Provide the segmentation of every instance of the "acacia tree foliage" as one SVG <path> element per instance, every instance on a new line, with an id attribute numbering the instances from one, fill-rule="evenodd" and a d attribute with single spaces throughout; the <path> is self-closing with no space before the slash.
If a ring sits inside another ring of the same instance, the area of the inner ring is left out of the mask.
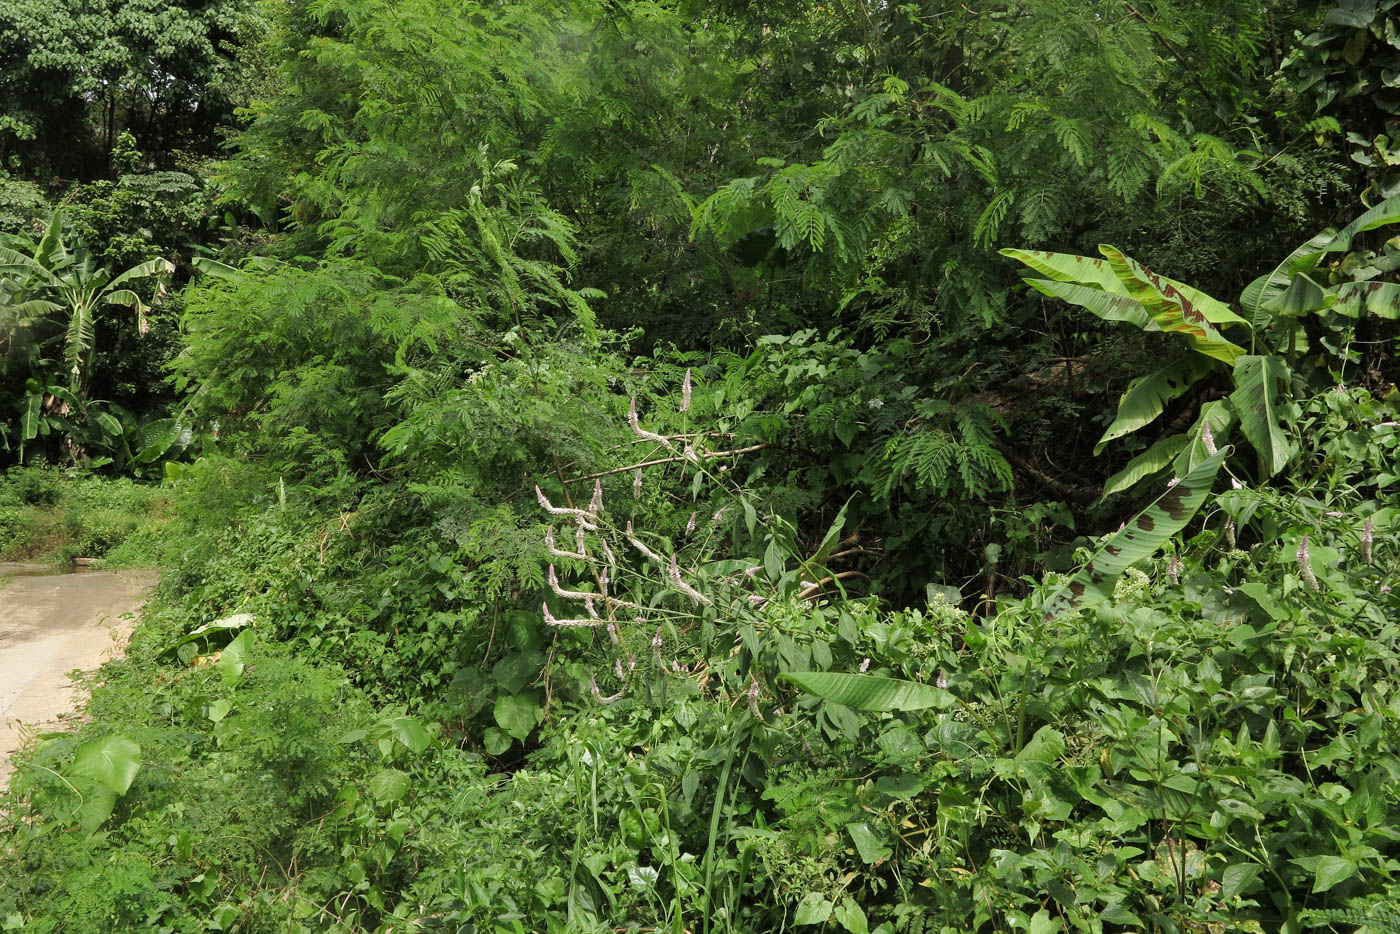
<path id="1" fill-rule="evenodd" d="M 480 159 L 517 166 L 508 184 L 545 200 L 553 224 L 571 227 L 569 251 L 551 236 L 526 252 L 603 294 L 589 303 L 604 328 L 639 329 L 634 347 L 748 351 L 757 336 L 813 329 L 822 339 L 771 351 L 775 378 L 746 387 L 756 400 L 771 385 L 794 391 L 798 365 L 822 372 L 826 386 L 861 385 L 871 390 L 858 409 L 816 384 L 789 400 L 766 396 L 763 469 L 817 495 L 793 497 L 810 524 L 823 524 L 851 494 L 878 541 L 909 543 L 911 551 L 889 569 L 925 565 L 951 541 L 963 576 L 987 570 L 960 543 L 991 544 L 998 534 L 985 507 L 945 525 L 936 503 L 996 501 L 1015 484 L 1069 499 L 1093 497 L 1091 445 L 1111 353 L 1089 356 L 1103 332 L 1047 317 L 1045 306 L 1013 296 L 1015 276 L 993 249 L 1009 241 L 1085 250 L 1107 238 L 1158 268 L 1189 268 L 1203 287 L 1236 290 L 1235 273 L 1273 243 L 1257 220 L 1270 213 L 1275 232 L 1309 216 L 1313 189 L 1336 174 L 1300 122 L 1275 113 L 1268 79 L 1301 11 L 1251 3 L 1080 4 L 1019 0 L 971 9 L 937 5 L 556 3 L 473 4 L 446 18 L 434 4 L 340 0 L 280 6 L 268 54 L 278 74 L 221 177 L 230 194 L 279 224 L 271 249 L 284 257 L 321 254 L 364 264 L 414 290 L 414 281 L 439 283 L 451 257 L 432 244 L 481 186 Z M 1084 379 L 1046 380 L 1047 360 L 1083 359 Z M 1036 446 L 1071 438 L 1052 467 Z M 876 346 L 895 337 L 909 341 L 891 355 Z M 1030 325 L 1043 335 L 1029 342 L 1011 336 Z M 1056 387 L 1011 398 L 1007 387 Z M 1208 224 L 1220 237 L 1192 236 Z"/>
<path id="2" fill-rule="evenodd" d="M 142 146 L 168 166 L 183 152 L 208 155 L 218 150 L 220 127 L 227 125 L 246 88 L 238 59 L 240 48 L 258 39 L 261 19 L 251 0 L 175 3 L 146 0 L 8 0 L 0 8 L 0 146 L 4 166 L 47 181 L 49 176 L 86 179 L 110 172 L 108 157 L 122 129 L 133 131 Z"/>

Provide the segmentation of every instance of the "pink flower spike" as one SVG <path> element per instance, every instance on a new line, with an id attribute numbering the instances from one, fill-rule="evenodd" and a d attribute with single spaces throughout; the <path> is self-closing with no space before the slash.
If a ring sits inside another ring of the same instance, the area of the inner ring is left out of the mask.
<path id="1" fill-rule="evenodd" d="M 589 505 L 588 510 L 592 513 L 596 515 L 602 512 L 603 507 L 601 481 L 600 479 L 596 479 L 592 498 Z"/>
<path id="2" fill-rule="evenodd" d="M 552 515 L 561 515 L 577 517 L 584 520 L 592 520 L 597 519 L 594 515 L 584 510 L 553 506 L 537 484 L 535 490 L 539 504 L 548 513 Z"/>
<path id="3" fill-rule="evenodd" d="M 628 421 L 633 430 L 640 438 L 668 445 L 671 443 L 666 437 L 647 431 L 640 426 L 635 397 L 631 398 L 629 406 Z"/>
<path id="4" fill-rule="evenodd" d="M 557 619 L 552 616 L 547 604 L 542 604 L 542 612 L 544 621 L 547 625 L 558 628 L 590 628 L 602 625 L 602 621 L 594 619 Z"/>
<path id="5" fill-rule="evenodd" d="M 1210 427 L 1208 418 L 1203 421 L 1201 439 L 1205 450 L 1208 455 L 1213 456 L 1217 453 L 1217 449 Z"/>
<path id="6" fill-rule="evenodd" d="M 682 399 L 679 411 L 683 413 L 687 412 L 691 406 L 692 385 L 692 377 L 691 368 L 686 368 L 682 386 Z"/>
<path id="7" fill-rule="evenodd" d="M 1308 545 L 1309 534 L 1305 533 L 1302 538 L 1296 554 L 1296 557 L 1300 575 L 1313 591 L 1320 591 L 1320 586 L 1311 567 Z"/>
<path id="8" fill-rule="evenodd" d="M 669 565 L 669 576 L 672 583 L 679 591 L 698 604 L 712 605 L 712 601 L 707 598 L 684 581 L 681 576 L 678 565 L 676 555 L 672 553 Z"/>

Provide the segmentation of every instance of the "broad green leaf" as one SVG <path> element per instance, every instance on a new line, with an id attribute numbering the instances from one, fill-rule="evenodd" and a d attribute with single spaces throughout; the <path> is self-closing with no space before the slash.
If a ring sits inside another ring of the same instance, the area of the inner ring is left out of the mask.
<path id="1" fill-rule="evenodd" d="M 1236 388 L 1229 398 L 1239 419 L 1242 432 L 1261 457 L 1270 477 L 1277 475 L 1297 452 L 1279 425 L 1283 396 L 1281 390 L 1286 391 L 1292 373 L 1283 359 L 1275 356 L 1245 355 L 1236 362 L 1234 376 Z"/>
<path id="2" fill-rule="evenodd" d="M 1220 466 L 1232 450 L 1226 446 L 1166 490 L 1150 505 L 1126 523 L 1123 529 L 1109 537 L 1094 554 L 1088 564 L 1048 599 L 1045 606 L 1045 615 L 1047 619 L 1081 606 L 1090 606 L 1109 598 L 1119 577 L 1131 565 L 1154 554 L 1190 521 L 1209 494 Z"/>
<path id="3" fill-rule="evenodd" d="M 90 833 L 94 833 L 110 816 L 115 808 L 118 795 L 104 784 L 87 788 L 76 815 L 79 825 Z"/>
<path id="4" fill-rule="evenodd" d="M 143 464 L 153 462 L 165 454 L 179 438 L 183 429 L 178 420 L 169 418 L 154 421 L 142 426 L 139 430 L 135 448 L 136 452 L 132 460 L 132 464 Z"/>
<path id="5" fill-rule="evenodd" d="M 396 802 L 405 796 L 410 786 L 410 777 L 402 771 L 391 768 L 384 768 L 371 777 L 368 783 L 368 789 L 371 795 L 381 804 Z"/>
<path id="6" fill-rule="evenodd" d="M 208 257 L 201 256 L 191 259 L 191 265 L 200 273 L 233 282 L 240 281 L 244 275 L 242 271 L 236 267 Z"/>
<path id="7" fill-rule="evenodd" d="M 500 728 L 519 741 L 524 741 L 543 717 L 543 711 L 537 698 L 531 692 L 521 694 L 503 695 L 497 698 L 493 711 L 495 721 Z"/>
<path id="8" fill-rule="evenodd" d="M 181 646 L 217 632 L 236 631 L 250 625 L 255 625 L 255 618 L 253 614 L 239 613 L 202 625 L 191 631 L 180 639 L 168 645 L 162 650 L 162 654 L 173 651 Z"/>
<path id="9" fill-rule="evenodd" d="M 420 754 L 426 750 L 431 743 L 431 736 L 419 720 L 410 716 L 395 716 L 388 721 L 391 734 L 396 740 L 415 754 Z"/>
<path id="10" fill-rule="evenodd" d="M 509 749 L 512 744 L 512 739 L 506 732 L 496 727 L 488 727 L 483 732 L 483 745 L 489 755 L 499 756 Z"/>
<path id="11" fill-rule="evenodd" d="M 862 861 L 869 865 L 888 858 L 893 853 L 886 840 L 874 831 L 867 822 L 854 822 L 848 824 L 846 829 L 850 836 Z"/>
<path id="12" fill-rule="evenodd" d="M 1329 252 L 1340 252 L 1348 250 L 1357 234 L 1400 221 L 1400 195 L 1386 200 L 1364 213 L 1341 231 L 1324 231 L 1295 249 L 1269 273 L 1253 281 L 1241 294 L 1240 305 L 1256 330 L 1260 330 L 1270 319 L 1269 305 L 1277 301 L 1279 296 L 1288 289 L 1297 275 L 1311 273 Z"/>
<path id="13" fill-rule="evenodd" d="M 233 709 L 233 703 L 227 699 L 219 699 L 209 703 L 206 713 L 207 717 L 212 721 L 217 723 L 223 720 Z"/>
<path id="14" fill-rule="evenodd" d="M 106 412 L 98 412 L 94 414 L 93 419 L 106 433 L 107 439 L 119 439 L 124 435 L 124 431 L 118 419 L 110 413 Z"/>
<path id="15" fill-rule="evenodd" d="M 1277 594 L 1276 589 L 1268 584 L 1261 582 L 1250 582 L 1239 585 L 1236 589 L 1250 597 L 1259 606 L 1274 620 L 1282 621 L 1289 618 L 1292 614 L 1290 610 L 1283 606 L 1279 605 L 1275 598 Z"/>
<path id="16" fill-rule="evenodd" d="M 1337 298 L 1306 275 L 1300 273 L 1294 276 L 1286 288 L 1270 297 L 1262 306 L 1270 314 L 1281 317 L 1299 317 L 1323 310 L 1335 303 Z"/>
<path id="17" fill-rule="evenodd" d="M 1221 901 L 1227 903 L 1237 895 L 1242 893 L 1254 880 L 1260 873 L 1263 867 L 1256 863 L 1240 863 L 1226 867 L 1222 874 L 1219 896 Z"/>
<path id="18" fill-rule="evenodd" d="M 1333 307 L 1333 311 L 1351 317 L 1358 317 L 1363 312 L 1389 319 L 1400 318 L 1400 284 L 1370 281 L 1346 283 L 1336 287 L 1337 302 Z"/>
<path id="19" fill-rule="evenodd" d="M 21 411 L 20 425 L 21 431 L 21 441 L 28 441 L 34 439 L 39 433 L 42 418 L 41 414 L 43 398 L 41 393 L 30 393 L 25 399 L 24 405 Z"/>
<path id="20" fill-rule="evenodd" d="M 1196 354 L 1188 354 L 1147 375 L 1134 380 L 1121 397 L 1116 417 L 1095 445 L 1094 454 L 1099 454 L 1108 442 L 1138 430 L 1149 424 L 1161 415 L 1167 403 L 1183 394 L 1212 370 L 1212 362 Z"/>
<path id="21" fill-rule="evenodd" d="M 515 652 L 505 656 L 493 666 L 492 674 L 501 690 L 510 694 L 517 693 L 540 672 L 539 656 L 529 652 Z"/>
<path id="22" fill-rule="evenodd" d="M 222 651 L 216 667 L 225 682 L 235 681 L 242 676 L 252 648 L 252 633 L 244 629 Z"/>
<path id="23" fill-rule="evenodd" d="M 116 795 L 125 794 L 140 769 L 141 761 L 141 751 L 137 743 L 120 734 L 111 734 L 103 738 L 84 743 L 77 748 L 70 770 L 71 774 L 95 780 Z"/>
<path id="24" fill-rule="evenodd" d="M 1058 282 L 1078 283 L 1126 297 L 1128 292 L 1115 273 L 1103 259 L 1069 254 L 1007 248 L 999 251 L 1001 255 L 1016 259 L 1042 275 Z"/>
<path id="25" fill-rule="evenodd" d="M 1042 726 L 1018 753 L 1015 758 L 1020 762 L 1036 762 L 1046 764 L 1053 764 L 1063 756 L 1067 747 L 1065 737 L 1063 733 L 1048 726 Z"/>
<path id="26" fill-rule="evenodd" d="M 1110 245 L 1101 245 L 1099 249 L 1126 288 L 1130 297 L 1141 304 L 1151 319 L 1151 324 L 1147 329 L 1181 334 L 1197 352 L 1229 364 L 1246 351 L 1226 339 L 1214 328 L 1202 306 L 1172 280 L 1159 276 Z M 1207 299 L 1203 294 L 1192 290 L 1196 296 Z M 1217 307 L 1221 303 L 1208 299 Z"/>
<path id="27" fill-rule="evenodd" d="M 779 676 L 807 692 L 830 702 L 866 711 L 906 711 L 949 706 L 954 703 L 953 696 L 943 689 L 917 682 L 872 675 L 831 672 L 790 672 Z"/>
<path id="28" fill-rule="evenodd" d="M 849 934 L 869 934 L 869 924 L 868 919 L 862 908 L 849 896 L 845 896 L 834 912 L 834 920 Z"/>
<path id="29" fill-rule="evenodd" d="M 1354 875 L 1358 870 L 1357 864 L 1353 861 L 1340 856 L 1328 855 L 1318 859 L 1314 871 L 1314 883 L 1312 889 L 1313 894 L 1325 892 Z"/>
<path id="30" fill-rule="evenodd" d="M 1273 318 L 1267 306 L 1275 302 L 1290 286 L 1295 275 L 1313 271 L 1324 252 L 1326 245 L 1332 241 L 1334 234 L 1328 231 L 1314 237 L 1294 250 L 1270 272 L 1250 283 L 1241 294 L 1240 305 L 1255 331 L 1261 331 Z"/>
<path id="31" fill-rule="evenodd" d="M 105 293 L 102 298 L 103 304 L 111 304 L 131 308 L 143 309 L 145 307 L 139 296 L 135 292 L 125 289 L 121 289 Z"/>
<path id="32" fill-rule="evenodd" d="M 39 299 L 32 299 L 11 304 L 0 305 L 0 311 L 11 321 L 22 321 L 62 310 L 62 306 L 50 301 Z"/>
<path id="33" fill-rule="evenodd" d="M 1101 498 L 1105 499 L 1109 496 L 1127 489 L 1143 479 L 1158 473 L 1170 466 L 1191 441 L 1191 435 L 1181 434 L 1159 440 L 1141 454 L 1132 459 L 1123 469 L 1113 475 L 1106 481 Z"/>
<path id="34" fill-rule="evenodd" d="M 106 289 L 114 289 L 126 282 L 154 276 L 174 274 L 175 268 L 173 263 L 163 258 L 157 258 L 136 265 L 126 270 L 107 283 Z"/>
<path id="35" fill-rule="evenodd" d="M 1063 923 L 1060 919 L 1053 917 L 1047 909 L 1041 908 L 1031 917 L 1028 929 L 1028 934 L 1056 934 L 1064 930 Z"/>
<path id="36" fill-rule="evenodd" d="M 1030 278 L 1025 278 L 1026 283 L 1044 294 L 1084 308 L 1103 320 L 1128 322 L 1144 330 L 1154 330 L 1150 316 L 1142 304 L 1131 297 L 1080 284 Z"/>
<path id="37" fill-rule="evenodd" d="M 1215 325 L 1238 324 L 1249 328 L 1249 321 L 1237 314 L 1226 304 L 1192 286 L 1164 276 L 1157 276 L 1156 281 L 1160 283 L 1162 288 L 1174 290 L 1208 321 Z"/>
<path id="38" fill-rule="evenodd" d="M 799 902 L 794 913 L 793 924 L 798 925 L 824 924 L 830 919 L 834 904 L 819 892 L 809 892 Z"/>

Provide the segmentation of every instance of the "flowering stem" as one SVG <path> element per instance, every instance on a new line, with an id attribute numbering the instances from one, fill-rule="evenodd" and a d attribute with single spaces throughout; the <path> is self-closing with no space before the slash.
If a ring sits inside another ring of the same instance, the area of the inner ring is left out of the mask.
<path id="1" fill-rule="evenodd" d="M 655 459 L 586 475 L 570 478 L 567 483 L 580 482 L 616 474 L 630 472 L 639 469 L 662 464 L 693 460 L 685 454 L 663 458 Z M 742 448 L 715 452 L 696 452 L 701 459 L 710 459 L 734 456 L 750 453 L 770 447 L 770 443 L 761 443 Z"/>

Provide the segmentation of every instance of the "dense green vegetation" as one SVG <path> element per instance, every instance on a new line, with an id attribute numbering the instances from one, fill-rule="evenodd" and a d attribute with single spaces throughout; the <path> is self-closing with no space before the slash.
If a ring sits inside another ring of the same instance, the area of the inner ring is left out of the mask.
<path id="1" fill-rule="evenodd" d="M 1396 341 L 1400 336 L 1400 7 L 1382 3 L 1000 0 L 991 4 L 592 2 L 117 2 L 0 3 L 8 105 L 0 122 L 0 342 L 3 549 L 90 548 L 106 504 L 121 562 L 152 555 L 165 577 L 126 659 L 105 667 L 81 728 L 31 744 L 0 804 L 0 931 L 551 931 L 1140 932 L 1400 930 L 1400 631 Z"/>

